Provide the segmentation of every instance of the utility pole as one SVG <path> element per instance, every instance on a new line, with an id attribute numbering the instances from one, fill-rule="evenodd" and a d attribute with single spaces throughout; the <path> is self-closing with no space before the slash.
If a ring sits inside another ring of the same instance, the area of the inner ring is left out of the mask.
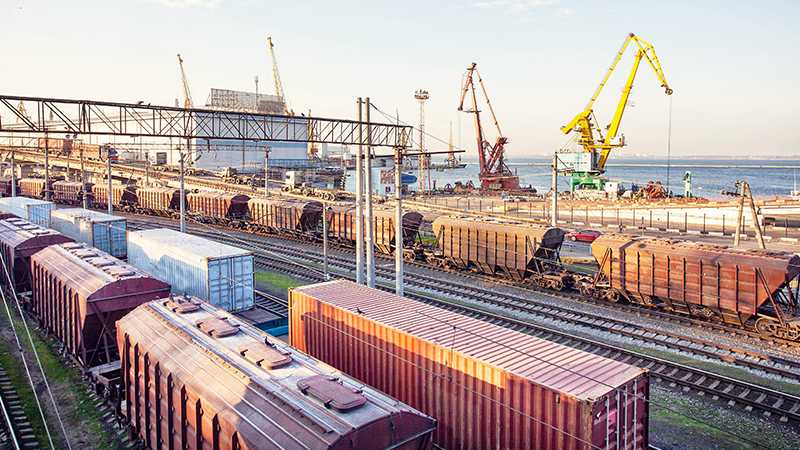
<path id="1" fill-rule="evenodd" d="M 106 153 L 107 171 L 107 210 L 109 215 L 113 215 L 112 187 L 112 175 L 110 153 L 110 148 L 107 146 L 105 146 Z"/>
<path id="2" fill-rule="evenodd" d="M 50 185 L 49 162 L 49 140 L 47 132 L 45 132 L 45 181 L 44 185 L 45 193 L 45 200 L 50 201 Z"/>
<path id="3" fill-rule="evenodd" d="M 16 176 L 15 152 L 15 148 L 12 144 L 11 151 L 11 197 L 17 197 Z"/>
<path id="4" fill-rule="evenodd" d="M 365 185 L 366 203 L 366 232 L 367 230 L 366 242 L 367 286 L 373 288 L 375 287 L 375 266 L 374 243 L 374 226 L 372 202 L 373 191 L 372 176 L 372 159 L 371 136 L 370 111 L 371 107 L 370 99 L 368 96 L 365 103 L 366 107 L 366 128 L 367 141 L 366 150 L 366 181 Z"/>
<path id="5" fill-rule="evenodd" d="M 179 220 L 180 226 L 179 225 L 180 232 L 184 233 L 186 232 L 185 213 L 185 208 L 186 198 L 185 194 L 184 173 L 185 159 L 187 154 L 180 150 L 179 149 L 180 169 L 180 201 L 179 212 L 180 216 Z"/>
<path id="6" fill-rule="evenodd" d="M 326 205 L 323 204 L 323 212 L 322 216 L 323 230 L 323 268 L 325 280 L 329 280 L 328 261 L 328 217 L 327 217 L 329 209 Z"/>
<path id="7" fill-rule="evenodd" d="M 84 154 L 83 146 L 81 146 L 79 150 L 80 164 L 80 170 L 81 174 L 80 178 L 82 185 L 82 193 L 83 191 L 82 200 L 82 205 L 84 209 L 89 209 L 89 193 L 86 188 L 87 186 L 85 177 Z"/>
<path id="8" fill-rule="evenodd" d="M 269 159 L 270 147 L 265 145 L 264 174 L 264 183 L 265 197 L 270 197 L 269 188 Z"/>
<path id="9" fill-rule="evenodd" d="M 558 206 L 558 187 L 557 183 L 558 169 L 558 157 L 557 153 L 554 153 L 551 186 L 551 216 L 550 225 L 557 228 Z"/>
<path id="10" fill-rule="evenodd" d="M 402 148 L 396 146 L 395 151 L 395 180 L 395 198 L 396 202 L 395 219 L 395 260 L 396 282 L 396 293 L 399 297 L 404 295 L 403 239 L 402 212 L 402 185 L 401 181 L 402 167 Z"/>
<path id="11" fill-rule="evenodd" d="M 362 98 L 358 96 L 357 103 L 358 137 L 358 145 L 356 153 L 356 172 L 355 176 L 356 206 L 356 221 L 355 225 L 356 229 L 356 283 L 363 284 L 364 264 L 364 236 L 362 202 L 363 184 L 362 180 L 363 172 L 363 145 L 363 132 L 361 124 L 362 118 Z"/>

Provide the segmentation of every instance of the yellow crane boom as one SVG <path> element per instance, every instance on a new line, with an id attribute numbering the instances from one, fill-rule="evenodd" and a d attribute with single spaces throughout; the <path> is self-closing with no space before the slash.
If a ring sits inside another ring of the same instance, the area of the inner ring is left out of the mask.
<path id="1" fill-rule="evenodd" d="M 653 70 L 666 94 L 670 95 L 674 92 L 669 86 L 654 48 L 650 43 L 630 32 L 612 63 L 584 109 L 579 113 L 566 125 L 560 129 L 565 135 L 577 129 L 579 135 L 578 144 L 582 146 L 585 151 L 593 153 L 600 153 L 594 168 L 598 172 L 603 172 L 612 148 L 624 146 L 624 141 L 615 142 L 621 122 L 641 60 L 646 59 Z M 597 129 L 592 122 L 594 114 L 593 108 L 596 101 L 625 52 L 631 42 L 635 43 L 637 47 L 634 62 L 625 84 L 614 114 L 604 137 L 601 130 Z M 595 138 L 594 133 L 596 129 L 599 137 Z"/>

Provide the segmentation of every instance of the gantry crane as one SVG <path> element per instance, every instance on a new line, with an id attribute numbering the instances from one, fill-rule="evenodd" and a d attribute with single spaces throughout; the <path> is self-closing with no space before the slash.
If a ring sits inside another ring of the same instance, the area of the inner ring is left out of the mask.
<path id="1" fill-rule="evenodd" d="M 273 43 L 271 37 L 267 36 L 267 42 L 272 62 L 273 77 L 276 95 L 281 99 L 284 105 L 284 113 L 288 115 L 295 115 L 289 106 L 288 98 L 287 100 L 280 76 Z"/>
<path id="2" fill-rule="evenodd" d="M 180 54 L 177 54 L 177 57 L 181 74 L 183 90 L 184 92 L 184 108 L 188 109 L 192 108 L 193 104 L 188 81 L 185 71 L 182 58 Z"/>
<path id="3" fill-rule="evenodd" d="M 510 171 L 504 160 L 504 145 L 509 141 L 503 135 L 482 80 L 478 71 L 476 63 L 472 63 L 468 68 L 461 94 L 458 110 L 474 114 L 479 161 L 479 177 L 482 190 L 496 190 L 513 191 L 519 189 L 519 178 Z M 474 80 L 476 76 L 485 100 L 490 112 L 497 131 L 497 137 L 493 146 L 485 138 L 481 123 L 476 90 Z M 464 110 L 465 99 L 468 92 L 471 92 L 472 104 L 472 109 Z"/>
<path id="4" fill-rule="evenodd" d="M 617 139 L 620 125 L 641 60 L 645 57 L 668 96 L 673 92 L 668 84 L 653 46 L 648 42 L 630 32 L 602 80 L 584 109 L 579 113 L 566 125 L 560 129 L 565 135 L 575 130 L 579 136 L 577 142 L 590 157 L 588 168 L 584 167 L 572 172 L 571 186 L 573 191 L 584 189 L 597 190 L 602 190 L 605 182 L 601 176 L 605 171 L 605 166 L 612 149 L 625 145 L 624 135 Z M 635 43 L 637 48 L 634 61 L 616 108 L 615 112 L 604 136 L 602 130 L 596 126 L 596 120 L 593 109 L 595 103 L 605 85 L 631 42 Z"/>

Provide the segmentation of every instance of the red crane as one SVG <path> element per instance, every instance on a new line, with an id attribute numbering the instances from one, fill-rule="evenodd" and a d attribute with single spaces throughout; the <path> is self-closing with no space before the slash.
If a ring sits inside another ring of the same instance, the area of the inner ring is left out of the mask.
<path id="1" fill-rule="evenodd" d="M 477 64 L 473 63 L 468 68 L 460 99 L 458 110 L 474 114 L 480 170 L 479 175 L 482 190 L 499 190 L 510 191 L 519 190 L 519 178 L 510 171 L 504 160 L 504 146 L 509 140 L 503 136 L 484 85 L 477 68 Z M 480 85 L 482 93 L 493 119 L 498 135 L 493 146 L 485 138 L 481 123 L 476 90 L 474 82 L 476 76 Z M 464 110 L 464 102 L 469 91 L 471 91 L 472 109 Z"/>

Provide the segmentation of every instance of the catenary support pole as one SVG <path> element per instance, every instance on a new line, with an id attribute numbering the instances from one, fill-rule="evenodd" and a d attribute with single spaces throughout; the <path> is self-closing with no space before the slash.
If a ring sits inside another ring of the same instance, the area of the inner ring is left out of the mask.
<path id="1" fill-rule="evenodd" d="M 107 211 L 109 215 L 113 214 L 112 181 L 112 174 L 110 152 L 110 147 L 106 146 L 105 145 L 107 168 L 107 199 L 106 197 L 107 205 Z"/>
<path id="2" fill-rule="evenodd" d="M 79 149 L 80 167 L 80 171 L 81 173 L 80 178 L 82 185 L 82 205 L 84 209 L 89 209 L 89 199 L 90 193 L 87 189 L 86 176 L 85 172 L 84 157 L 84 150 L 82 144 Z"/>
<path id="3" fill-rule="evenodd" d="M 395 147 L 395 177 L 394 181 L 395 187 L 395 199 L 396 203 L 395 214 L 395 259 L 396 281 L 396 294 L 403 297 L 404 293 L 403 241 L 402 212 L 402 185 L 401 181 L 402 171 L 402 149 L 399 147 Z"/>
<path id="4" fill-rule="evenodd" d="M 322 220 L 323 226 L 323 266 L 324 276 L 326 280 L 330 279 L 329 275 L 328 264 L 328 218 L 329 208 L 326 204 L 323 208 Z"/>
<path id="5" fill-rule="evenodd" d="M 179 152 L 180 166 L 180 196 L 179 194 L 180 200 L 179 210 L 180 214 L 180 227 L 179 225 L 180 232 L 184 233 L 186 232 L 185 211 L 185 206 L 186 200 L 185 189 L 184 176 L 185 170 L 184 170 L 186 154 L 182 151 Z"/>
<path id="6" fill-rule="evenodd" d="M 366 138 L 365 171 L 365 185 L 364 189 L 366 204 L 366 216 L 365 220 L 366 230 L 366 257 L 367 283 L 368 287 L 375 287 L 375 266 L 374 243 L 374 226 L 372 202 L 373 191 L 372 176 L 372 159 L 370 113 L 371 107 L 370 98 L 367 97 L 365 103 Z"/>
<path id="7" fill-rule="evenodd" d="M 359 123 L 358 130 L 358 144 L 356 152 L 355 189 L 356 215 L 355 221 L 356 233 L 356 282 L 363 285 L 364 263 L 364 244 L 362 199 L 363 187 L 363 148 L 362 144 L 363 131 L 360 123 L 362 119 L 362 100 L 360 96 L 357 100 L 357 119 Z"/>
<path id="8" fill-rule="evenodd" d="M 557 228 L 558 206 L 558 187 L 557 183 L 558 169 L 558 158 L 557 153 L 554 153 L 551 186 L 551 216 L 550 225 Z"/>
<path id="9" fill-rule="evenodd" d="M 12 145 L 11 152 L 11 197 L 17 197 L 16 176 L 15 150 L 16 149 Z"/>
<path id="10" fill-rule="evenodd" d="M 51 197 L 50 188 L 51 188 L 50 177 L 49 154 L 49 140 L 47 132 L 45 132 L 45 182 L 44 186 L 45 194 L 45 200 L 50 201 Z"/>
<path id="11" fill-rule="evenodd" d="M 269 188 L 269 159 L 270 147 L 266 145 L 265 149 L 264 168 L 264 183 L 265 197 L 270 197 Z"/>

